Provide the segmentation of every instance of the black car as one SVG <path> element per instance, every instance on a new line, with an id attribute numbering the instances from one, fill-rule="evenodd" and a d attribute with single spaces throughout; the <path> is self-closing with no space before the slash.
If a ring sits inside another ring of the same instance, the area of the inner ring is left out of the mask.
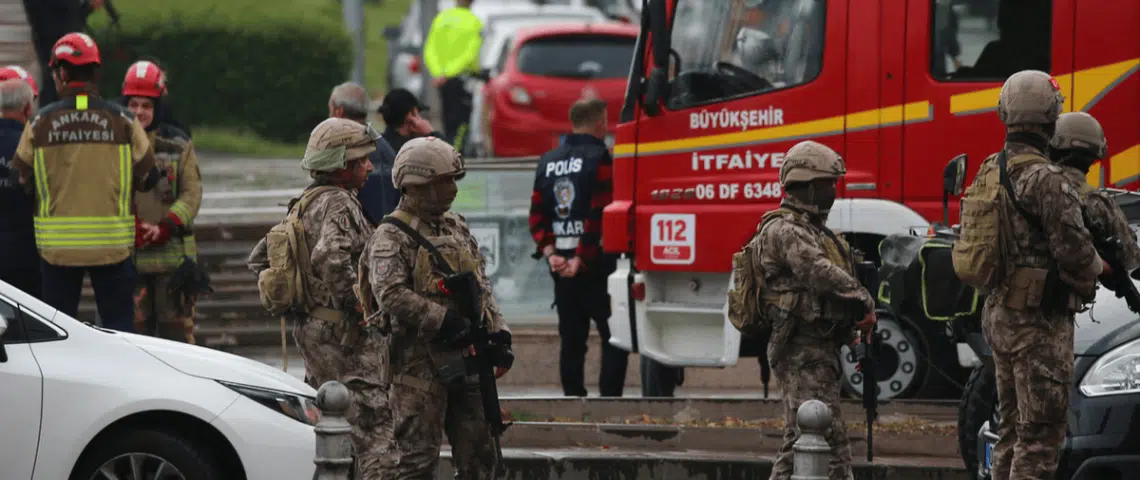
<path id="1" fill-rule="evenodd" d="M 1068 430 L 1060 458 L 1056 479 L 1105 480 L 1140 478 L 1140 315 L 1129 309 L 1124 299 L 1101 285 L 1092 309 L 1077 316 L 1075 339 L 1075 365 L 1068 419 Z M 989 478 L 990 451 L 997 438 L 994 426 L 998 422 L 996 388 L 989 348 L 983 345 L 974 349 L 985 365 L 974 370 L 966 386 L 960 405 L 958 430 L 960 451 L 967 469 L 980 479 Z M 1135 230 L 1140 230 L 1140 193 L 1110 190 Z"/>

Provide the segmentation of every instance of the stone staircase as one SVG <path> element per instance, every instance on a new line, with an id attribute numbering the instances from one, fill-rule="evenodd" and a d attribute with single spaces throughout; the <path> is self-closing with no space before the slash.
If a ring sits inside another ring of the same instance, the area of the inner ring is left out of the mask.
<path id="1" fill-rule="evenodd" d="M 0 0 L 0 65 L 8 65 L 12 64 L 22 66 L 34 77 L 39 85 L 43 84 L 44 79 L 40 78 L 40 69 L 36 59 L 34 48 L 31 40 L 32 34 L 23 6 L 23 2 L 19 0 Z"/>

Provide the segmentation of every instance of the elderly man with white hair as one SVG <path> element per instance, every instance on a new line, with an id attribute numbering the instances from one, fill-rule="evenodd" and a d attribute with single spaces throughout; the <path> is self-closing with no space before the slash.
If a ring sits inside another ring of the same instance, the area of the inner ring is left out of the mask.
<path id="1" fill-rule="evenodd" d="M 335 87 L 331 93 L 328 107 L 330 118 L 345 118 L 368 126 L 367 131 L 375 143 L 377 149 L 368 156 L 374 170 L 358 193 L 358 198 L 364 209 L 366 215 L 374 227 L 386 215 L 394 210 L 400 199 L 400 192 L 393 186 L 391 173 L 396 153 L 390 145 L 367 121 L 370 104 L 368 95 L 364 87 L 356 83 L 346 82 Z"/>
<path id="2" fill-rule="evenodd" d="M 41 292 L 40 259 L 36 246 L 33 223 L 34 199 L 18 181 L 18 176 L 11 168 L 11 162 L 27 121 L 33 114 L 35 94 L 27 80 L 11 79 L 0 82 L 0 250 L 6 253 L 0 257 L 0 279 L 38 298 Z"/>

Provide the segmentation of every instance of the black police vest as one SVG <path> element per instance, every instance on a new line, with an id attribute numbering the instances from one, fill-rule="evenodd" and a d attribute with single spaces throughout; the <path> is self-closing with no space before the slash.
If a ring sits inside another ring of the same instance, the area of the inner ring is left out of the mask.
<path id="1" fill-rule="evenodd" d="M 596 138 L 585 135 L 569 135 L 563 145 L 542 156 L 537 166 L 535 189 L 542 197 L 542 203 L 545 208 L 544 217 L 550 220 L 551 229 L 555 237 L 555 249 L 562 255 L 572 255 L 578 246 L 580 238 L 585 232 L 585 221 L 591 211 L 591 198 L 595 185 L 599 160 L 606 154 L 605 144 Z"/>

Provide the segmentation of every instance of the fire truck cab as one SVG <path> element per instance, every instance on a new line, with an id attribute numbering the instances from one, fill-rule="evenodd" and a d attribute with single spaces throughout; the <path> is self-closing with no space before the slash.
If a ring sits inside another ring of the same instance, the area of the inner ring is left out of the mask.
<path id="1" fill-rule="evenodd" d="M 623 256 L 619 270 L 608 279 L 613 306 L 611 343 L 671 367 L 721 367 L 734 365 L 740 356 L 764 355 L 764 346 L 743 339 L 724 316 L 731 257 L 752 235 L 762 214 L 778 205 L 782 195 L 777 176 L 786 150 L 805 138 L 824 143 L 843 155 L 848 171 L 827 224 L 841 231 L 870 260 L 878 261 L 878 242 L 888 234 L 908 232 L 942 220 L 942 168 L 952 157 L 967 154 L 969 183 L 983 159 L 1001 147 L 1005 131 L 995 111 L 1003 80 L 1019 70 L 1036 69 L 1052 73 L 1066 97 L 1065 111 L 1085 111 L 1095 116 L 1106 129 L 1110 153 L 1087 176 L 1092 185 L 1134 189 L 1140 170 L 1140 42 L 1140 3 L 1132 1 L 1046 0 L 644 0 L 642 23 L 614 149 L 614 200 L 604 212 L 604 249 Z M 898 358 L 895 374 L 882 381 L 885 397 L 912 394 L 928 383 L 924 356 L 962 368 L 978 364 L 970 348 L 957 344 L 941 322 L 920 317 L 880 320 L 880 328 L 893 332 L 886 344 Z M 952 201 L 948 219 L 953 223 L 958 215 L 957 201 Z M 844 356 L 849 381 L 855 366 Z"/>

